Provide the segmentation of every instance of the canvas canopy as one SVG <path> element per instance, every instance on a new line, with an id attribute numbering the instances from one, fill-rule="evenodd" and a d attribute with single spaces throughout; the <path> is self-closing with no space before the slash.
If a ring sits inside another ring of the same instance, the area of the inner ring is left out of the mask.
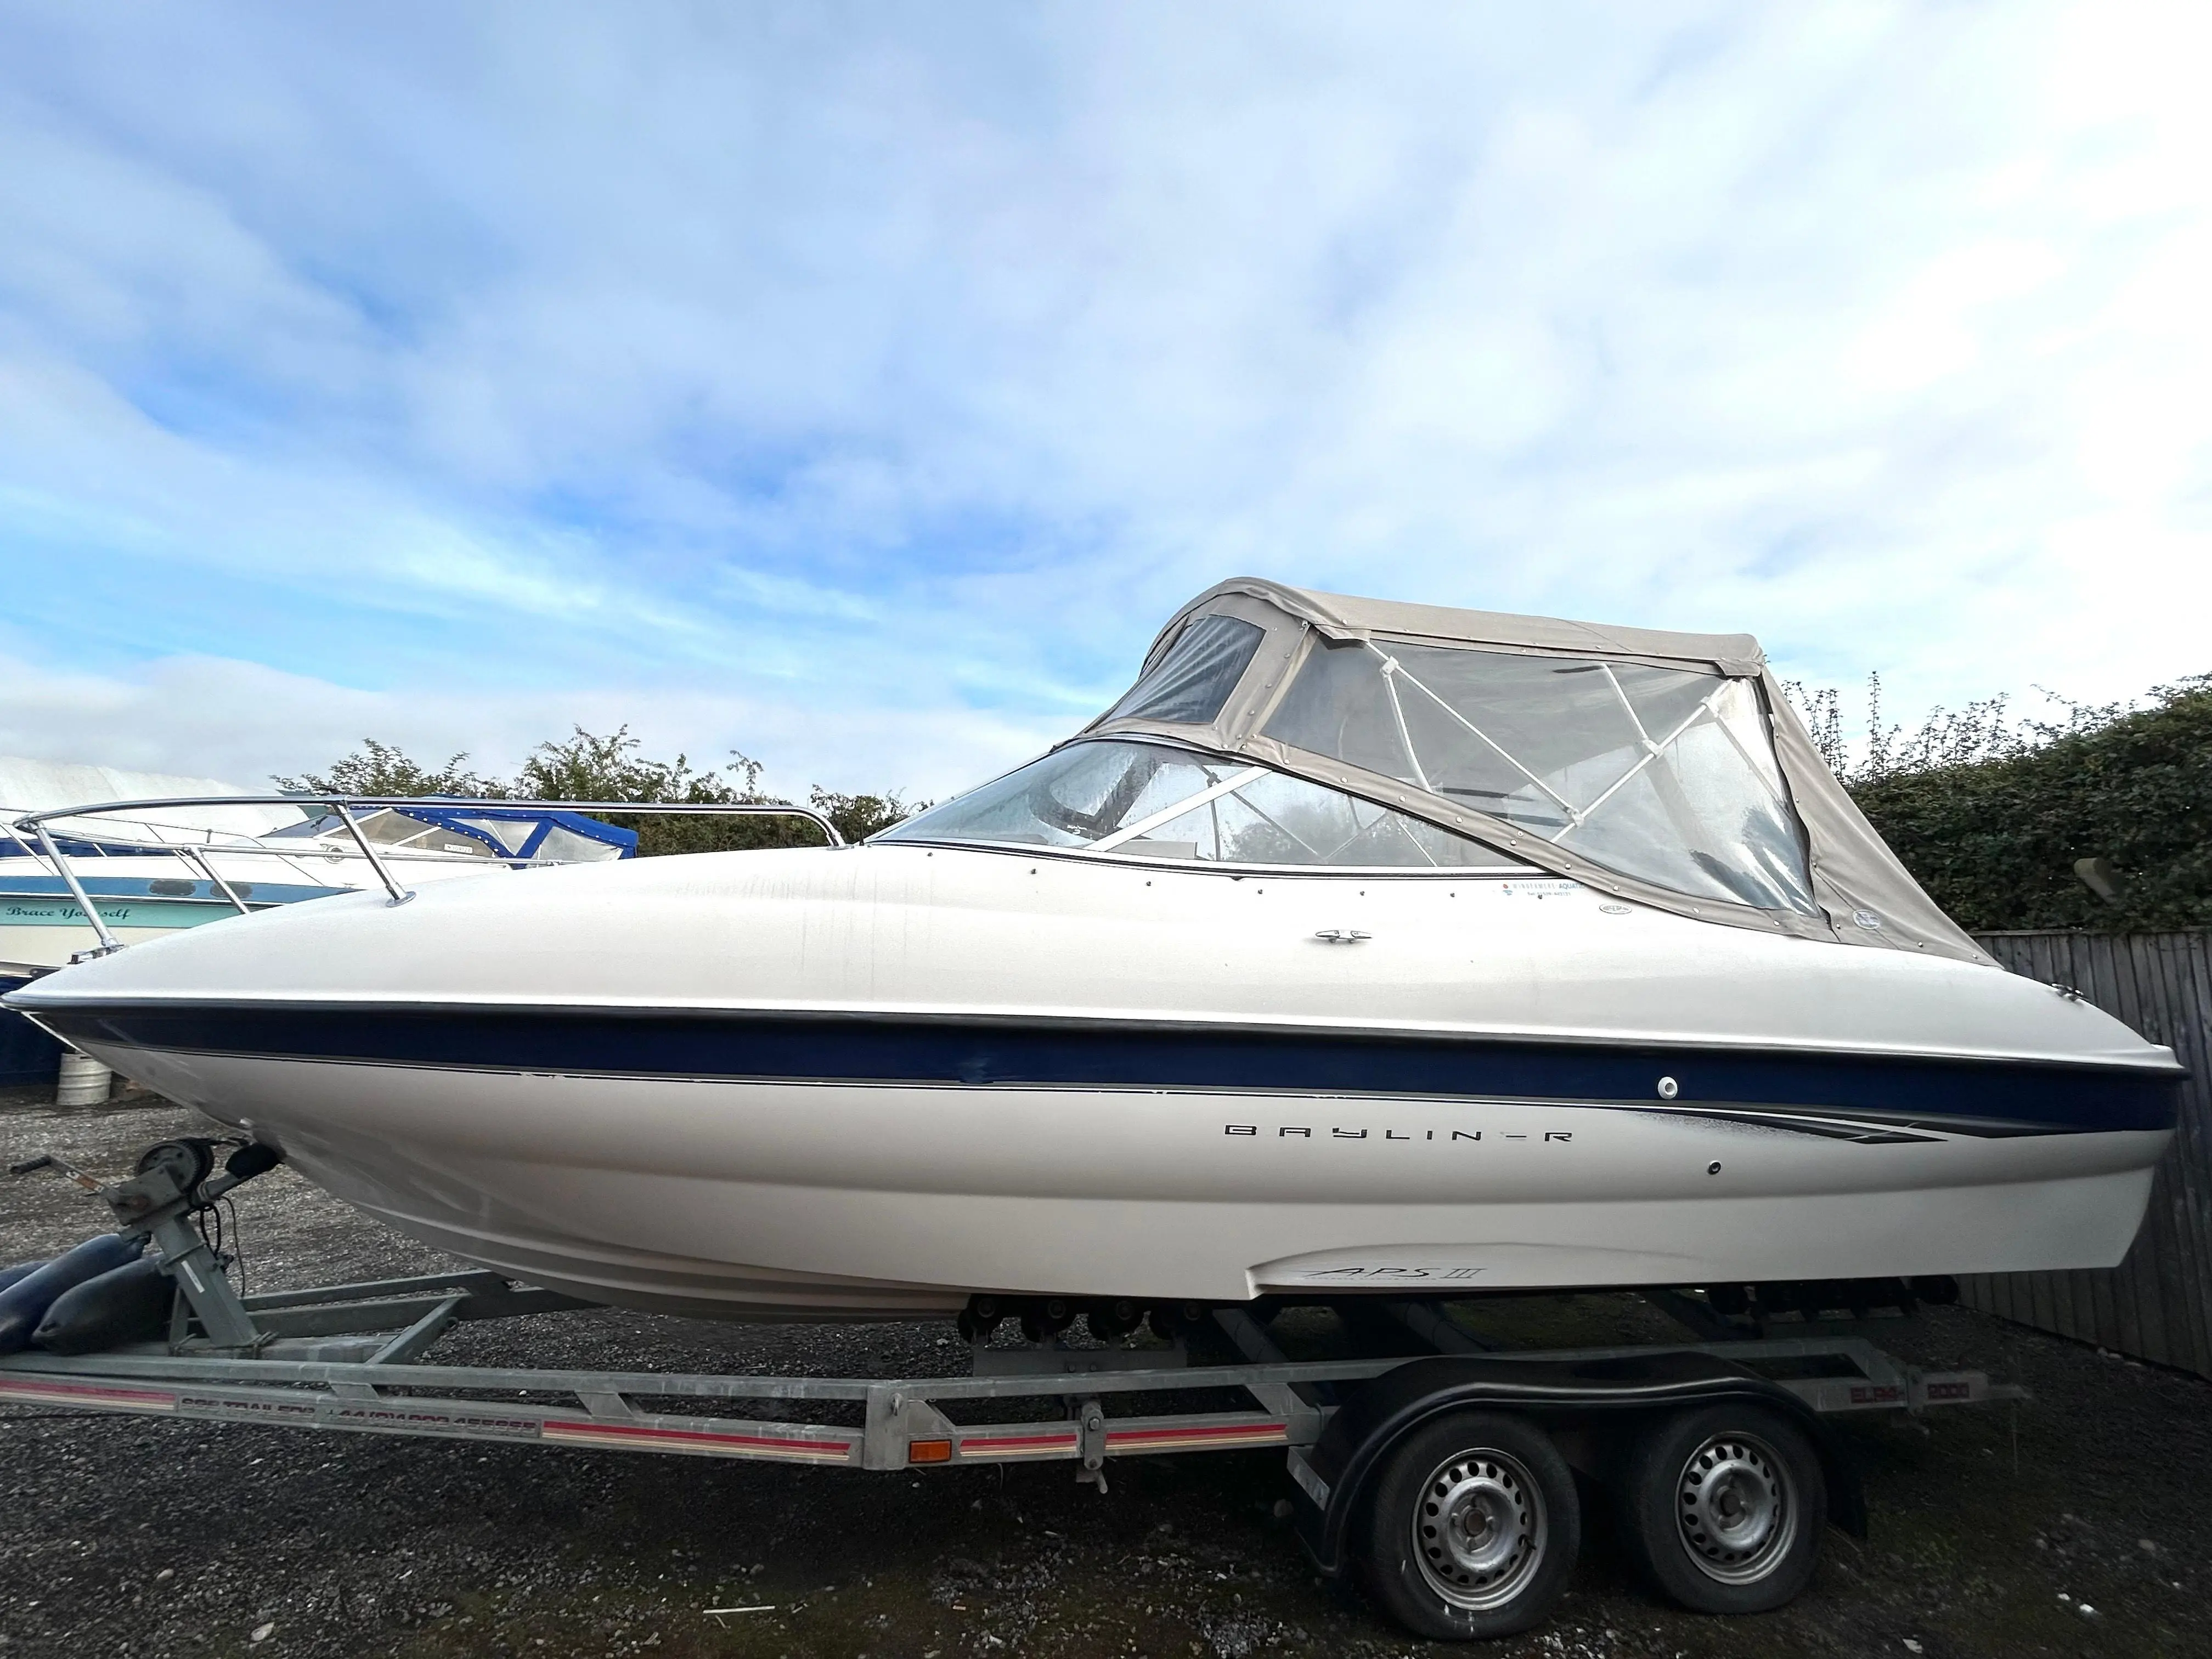
<path id="1" fill-rule="evenodd" d="M 1220 584 L 1187 605 L 1159 633 L 1133 689 L 1071 744 L 1111 738 L 1158 740 L 1324 787 L 1541 869 L 1680 915 L 1799 937 L 1990 961 L 1917 884 L 1828 770 L 1749 635 L 1671 633 L 1334 596 L 1243 577 Z M 1212 798 L 1250 792 L 1252 773 L 1215 766 L 1194 777 Z M 1137 852 L 1152 823 L 1109 836 Z M 906 828 L 927 836 L 933 813 Z"/>

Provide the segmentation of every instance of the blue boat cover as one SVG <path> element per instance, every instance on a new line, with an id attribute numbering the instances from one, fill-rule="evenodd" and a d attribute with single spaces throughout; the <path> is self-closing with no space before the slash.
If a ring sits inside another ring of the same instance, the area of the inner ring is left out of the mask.
<path id="1" fill-rule="evenodd" d="M 397 809 L 407 816 L 485 843 L 505 858 L 536 857 L 550 835 L 557 830 L 599 844 L 617 848 L 618 858 L 634 857 L 639 837 L 636 831 L 620 828 L 579 813 L 546 808 L 469 806 L 447 808 L 425 803 Z M 513 830 L 499 830 L 495 825 L 514 825 Z"/>

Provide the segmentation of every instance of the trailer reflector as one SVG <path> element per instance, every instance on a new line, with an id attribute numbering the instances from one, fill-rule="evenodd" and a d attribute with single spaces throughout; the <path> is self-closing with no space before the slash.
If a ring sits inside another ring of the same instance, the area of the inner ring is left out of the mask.
<path id="1" fill-rule="evenodd" d="M 915 1439 L 908 1443 L 908 1463 L 916 1465 L 945 1463 L 951 1460 L 953 1446 L 950 1439 Z"/>
<path id="2" fill-rule="evenodd" d="M 106 1383 L 82 1384 L 33 1376 L 0 1376 L 0 1401 L 27 1404 L 61 1405 L 161 1413 L 174 1413 L 178 1396 L 171 1392 Z"/>
<path id="3" fill-rule="evenodd" d="M 694 1455 L 836 1462 L 849 1462 L 853 1443 L 848 1440 L 720 1432 L 663 1428 L 647 1425 L 548 1418 L 542 1425 L 541 1438 L 556 1443 Z"/>
<path id="4" fill-rule="evenodd" d="M 962 1458 L 978 1457 L 997 1459 L 1073 1456 L 1079 1447 L 1079 1435 L 1074 1432 L 1012 1435 L 963 1435 L 958 1443 Z"/>
<path id="5" fill-rule="evenodd" d="M 1104 1443 L 1108 1452 L 1119 1455 L 1204 1449 L 1223 1449 L 1249 1446 L 1282 1445 L 1287 1443 L 1287 1423 L 1279 1421 L 1212 1425 L 1192 1425 L 1107 1431 Z"/>

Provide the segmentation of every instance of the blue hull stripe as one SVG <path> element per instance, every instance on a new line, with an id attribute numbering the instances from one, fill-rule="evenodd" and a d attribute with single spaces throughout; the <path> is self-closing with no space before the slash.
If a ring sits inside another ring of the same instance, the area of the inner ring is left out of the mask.
<path id="1" fill-rule="evenodd" d="M 1679 1110 L 1844 1118 L 1892 1127 L 1989 1135 L 2167 1129 L 2177 1121 L 2179 1074 L 2113 1067 L 1437 1036 L 1408 1036 L 1096 1021 L 1024 1021 L 678 1011 L 339 1009 L 212 1003 L 38 1010 L 41 1021 L 69 1039 L 155 1049 L 488 1071 L 695 1078 L 1527 1099 L 1660 1109 L 1659 1079 L 1675 1079 Z"/>

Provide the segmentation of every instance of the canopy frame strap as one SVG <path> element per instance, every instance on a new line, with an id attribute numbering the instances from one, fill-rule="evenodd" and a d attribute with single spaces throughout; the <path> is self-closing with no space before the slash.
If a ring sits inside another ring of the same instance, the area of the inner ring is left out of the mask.
<path id="1" fill-rule="evenodd" d="M 1557 843 L 1585 825 L 1612 798 L 1674 745 L 1696 724 L 1709 718 L 1718 724 L 1766 791 L 1786 806 L 1787 803 L 1713 707 L 1731 682 L 1724 675 L 1696 708 L 1662 738 L 1655 739 L 1626 696 L 1609 662 L 1598 665 L 1634 729 L 1643 756 L 1585 807 L 1577 808 L 1392 655 L 1370 641 L 1367 647 L 1378 659 L 1399 735 L 1419 787 L 1435 793 L 1411 737 L 1396 687 L 1401 678 L 1437 704 L 1447 715 L 1487 745 L 1557 805 L 1570 821 L 1553 834 L 1541 838 Z"/>
<path id="2" fill-rule="evenodd" d="M 1436 703 L 1446 714 L 1491 748 L 1567 814 L 1571 824 L 1579 822 L 1582 813 L 1508 750 L 1390 655 L 1370 641 L 1368 647 L 1381 660 L 1382 672 L 1409 760 L 1416 773 L 1418 786 L 1431 793 L 1438 793 L 1430 785 L 1414 751 L 1395 690 L 1395 681 L 1401 678 Z"/>
<path id="3" fill-rule="evenodd" d="M 1202 805 L 1206 805 L 1267 773 L 1267 768 L 1252 765 L 1241 769 L 1229 777 L 1149 816 L 1088 844 L 1088 850 L 1094 852 L 1109 851 Z"/>
<path id="4" fill-rule="evenodd" d="M 1585 824 L 1611 798 L 1663 755 L 1697 723 L 1707 718 L 1717 719 L 1711 711 L 1713 703 L 1725 690 L 1729 681 L 1723 679 L 1659 744 L 1647 747 L 1647 753 L 1596 798 L 1572 823 L 1551 839 L 1556 842 Z"/>

